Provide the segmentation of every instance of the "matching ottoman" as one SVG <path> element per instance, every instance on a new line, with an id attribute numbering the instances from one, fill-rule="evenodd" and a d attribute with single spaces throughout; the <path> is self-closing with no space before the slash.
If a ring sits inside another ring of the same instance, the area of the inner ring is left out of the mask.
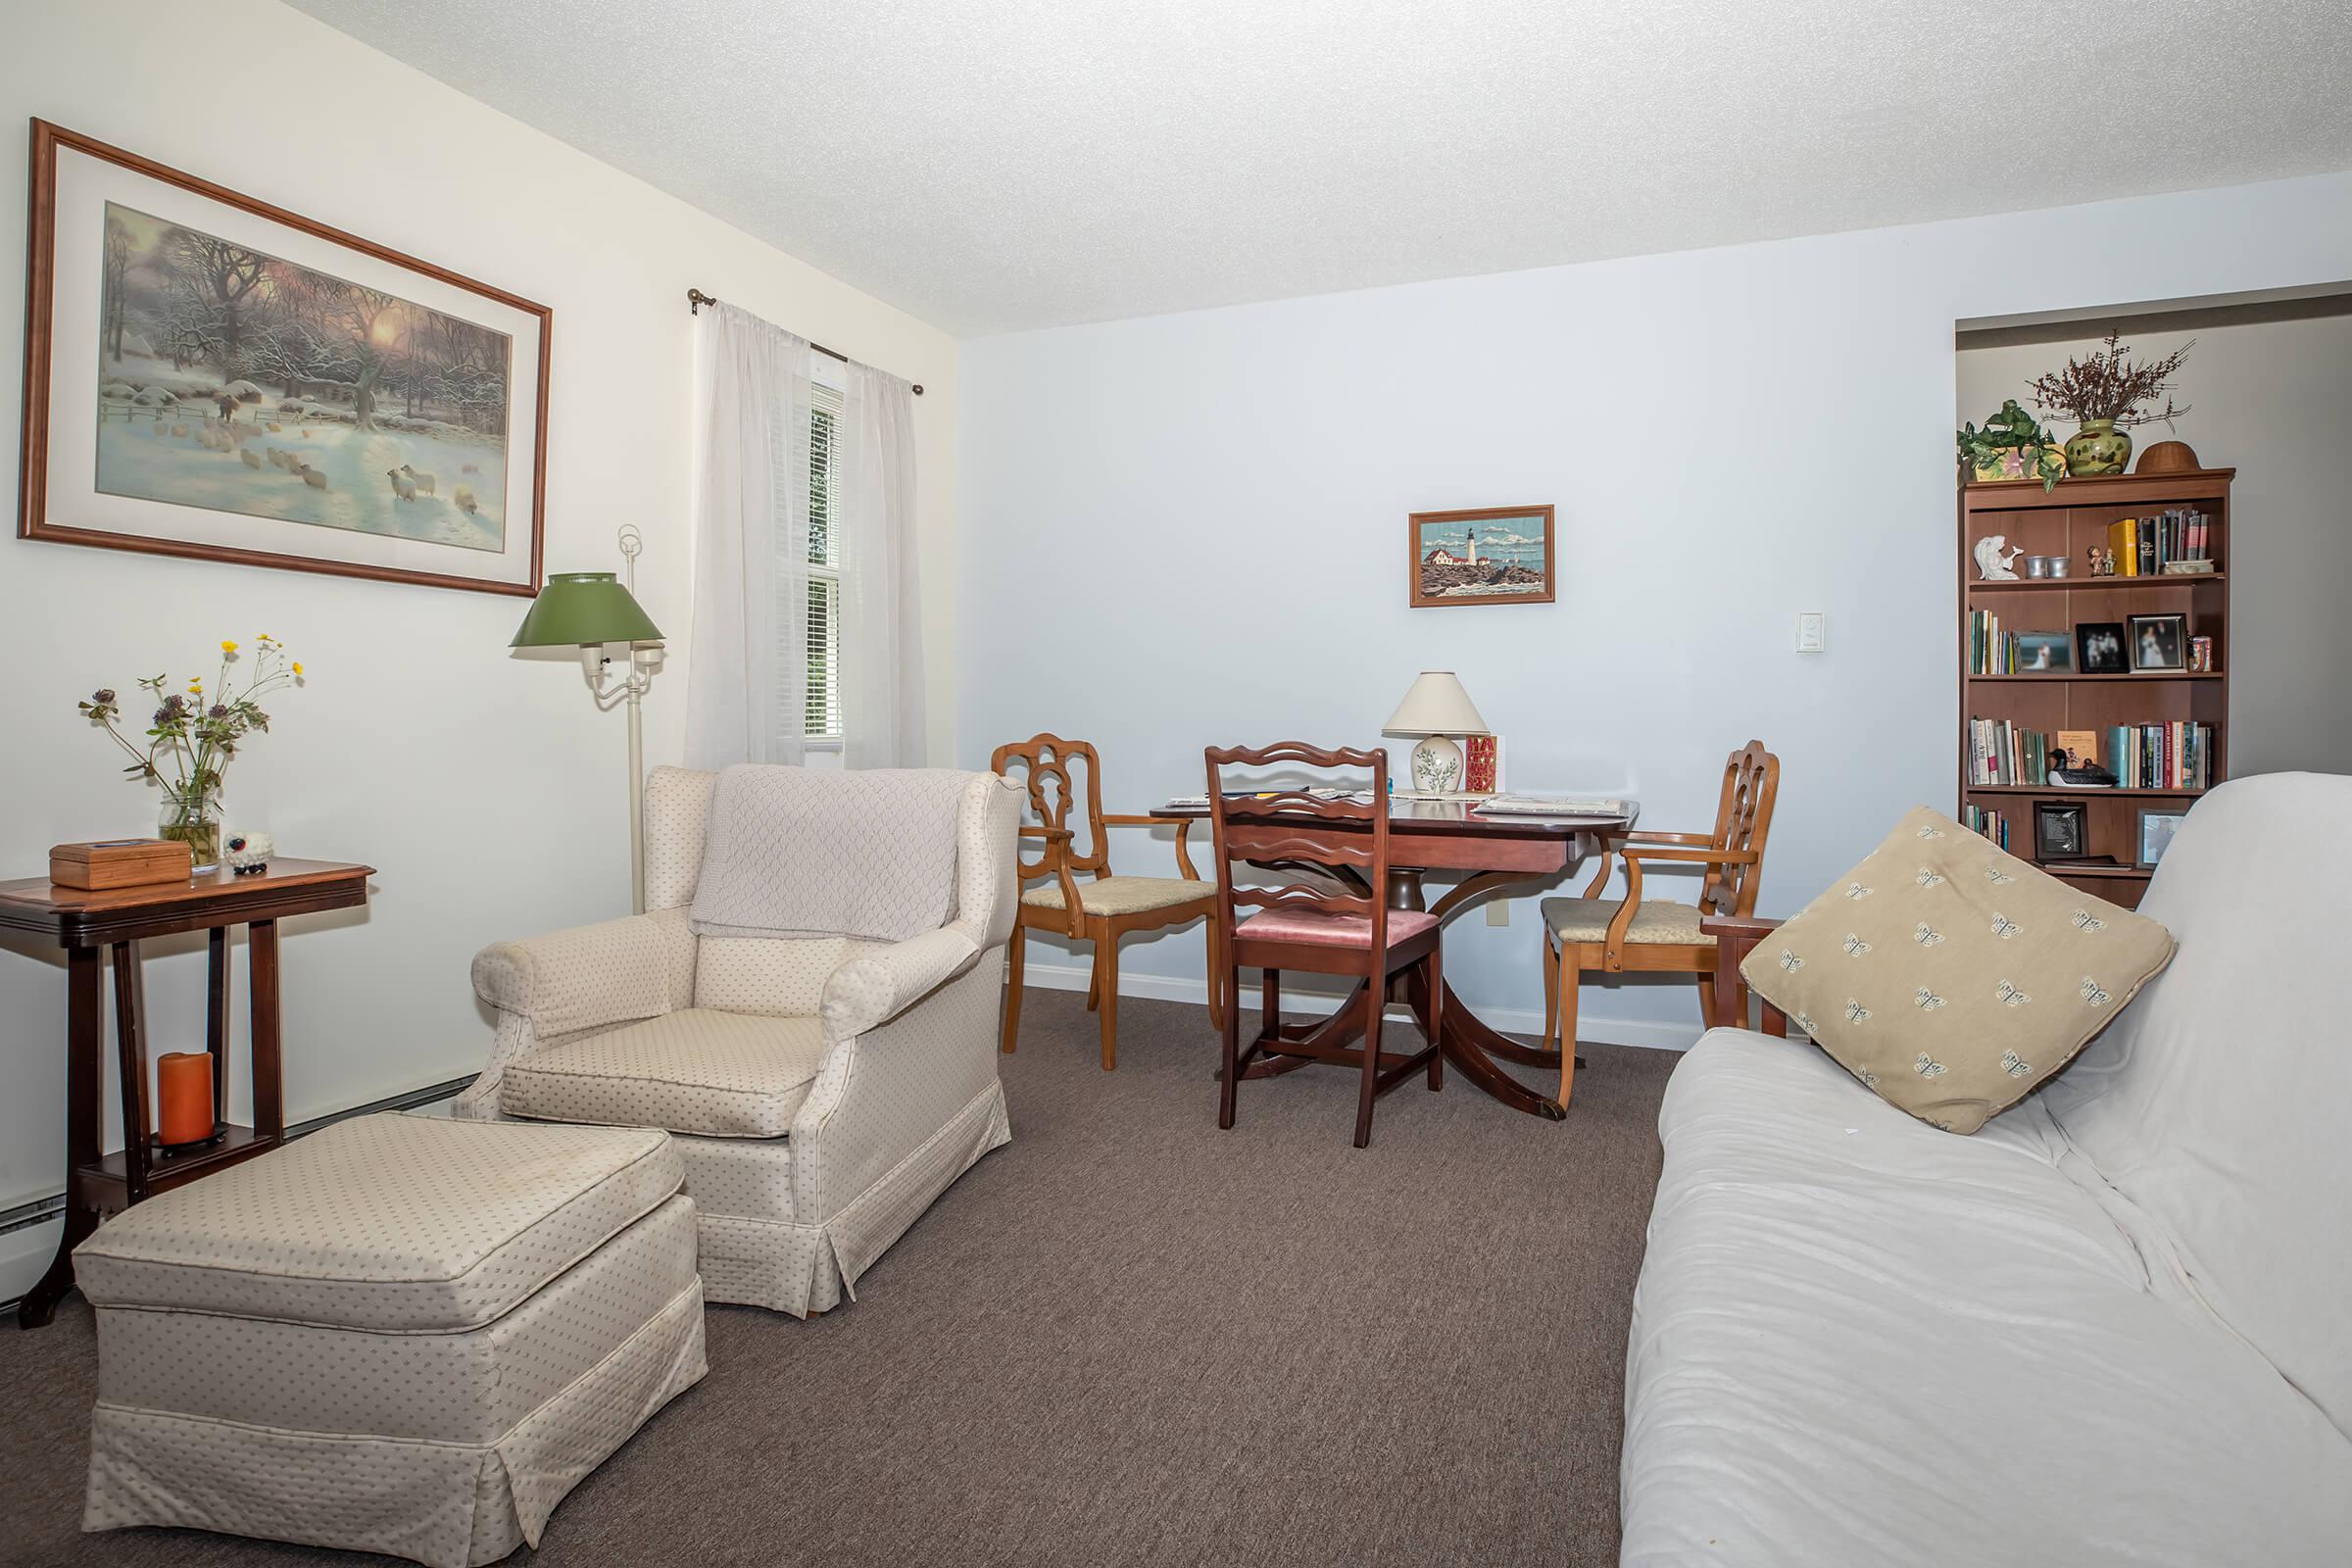
<path id="1" fill-rule="evenodd" d="M 105 1224 L 74 1252 L 77 1282 L 96 1310 L 101 1364 L 83 1529 L 174 1526 L 393 1554 L 442 1568 L 472 1568 L 537 1542 L 554 1505 L 659 1409 L 707 1372 L 695 1219 L 678 1154 L 661 1130 L 476 1122 L 391 1113 L 353 1119 L 138 1205 Z"/>

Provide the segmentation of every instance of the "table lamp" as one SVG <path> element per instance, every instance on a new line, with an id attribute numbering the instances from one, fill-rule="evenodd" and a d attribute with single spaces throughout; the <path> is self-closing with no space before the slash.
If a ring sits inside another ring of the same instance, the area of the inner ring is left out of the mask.
<path id="1" fill-rule="evenodd" d="M 1423 737 L 1410 756 L 1409 772 L 1414 788 L 1406 794 L 1441 800 L 1460 792 L 1464 762 L 1462 751 L 1453 737 L 1491 733 L 1453 671 L 1424 671 L 1419 675 L 1382 730 L 1387 736 Z"/>
<path id="2" fill-rule="evenodd" d="M 634 527 L 622 527 L 619 541 L 630 582 L 625 586 L 611 572 L 551 573 L 510 646 L 515 648 L 576 646 L 598 710 L 607 711 L 616 701 L 625 703 L 627 714 L 633 910 L 644 913 L 643 789 L 641 700 L 650 685 L 648 667 L 663 637 L 634 598 L 634 560 L 642 549 L 642 539 Z M 625 677 L 609 685 L 606 674 L 612 645 L 628 645 L 630 665 Z"/>

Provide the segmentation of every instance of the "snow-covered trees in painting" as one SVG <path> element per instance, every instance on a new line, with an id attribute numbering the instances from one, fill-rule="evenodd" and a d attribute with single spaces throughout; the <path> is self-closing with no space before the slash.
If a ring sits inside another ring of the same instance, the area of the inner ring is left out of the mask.
<path id="1" fill-rule="evenodd" d="M 97 490 L 106 493 L 495 552 L 504 548 L 513 343 L 507 335 L 371 286 L 340 278 L 110 201 L 101 255 Z"/>

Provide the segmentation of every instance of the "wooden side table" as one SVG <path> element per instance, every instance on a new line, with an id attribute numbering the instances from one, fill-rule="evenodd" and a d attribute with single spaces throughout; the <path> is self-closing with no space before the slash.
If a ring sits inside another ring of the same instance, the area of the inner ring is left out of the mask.
<path id="1" fill-rule="evenodd" d="M 240 877 L 222 869 L 182 883 L 88 892 L 53 885 L 44 877 L 0 882 L 0 930 L 31 934 L 67 950 L 69 985 L 68 1171 L 64 1233 L 53 1264 L 19 1305 L 22 1328 L 45 1326 L 74 1280 L 72 1250 L 95 1230 L 102 1216 L 278 1146 L 283 1140 L 277 921 L 284 917 L 366 905 L 371 866 L 279 858 L 264 873 Z M 214 1060 L 215 1140 L 180 1152 L 168 1152 L 153 1139 L 139 941 L 197 930 L 208 931 L 207 1039 Z M 228 928 L 248 925 L 254 1126 L 226 1123 L 229 995 Z M 103 1151 L 103 950 L 112 950 L 124 1149 L 114 1155 Z"/>

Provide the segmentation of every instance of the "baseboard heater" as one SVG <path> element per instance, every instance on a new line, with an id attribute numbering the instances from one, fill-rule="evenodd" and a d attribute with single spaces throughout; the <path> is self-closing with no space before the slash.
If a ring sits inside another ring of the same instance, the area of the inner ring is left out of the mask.
<path id="1" fill-rule="evenodd" d="M 375 1113 L 406 1110 L 449 1099 L 474 1081 L 469 1075 L 305 1120 L 288 1127 L 284 1136 L 290 1142 L 346 1119 Z M 0 1211 L 0 1236 L 55 1220 L 65 1211 L 65 1194 L 60 1191 Z M 13 1313 L 22 1298 L 10 1298 L 0 1301 L 0 1312 Z"/>

